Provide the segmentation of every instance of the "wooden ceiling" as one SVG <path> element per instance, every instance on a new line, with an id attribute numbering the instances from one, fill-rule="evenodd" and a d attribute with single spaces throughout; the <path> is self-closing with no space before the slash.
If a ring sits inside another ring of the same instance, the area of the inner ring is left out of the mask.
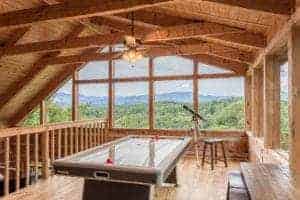
<path id="1" fill-rule="evenodd" d="M 99 53 L 98 49 L 121 42 L 124 35 L 129 34 L 131 29 L 130 13 L 134 12 L 136 36 L 147 44 L 168 44 L 170 48 L 152 48 L 147 51 L 147 56 L 172 55 L 177 55 L 197 60 L 202 63 L 214 65 L 228 69 L 240 75 L 245 75 L 247 69 L 253 65 L 257 56 L 265 49 L 274 36 L 284 25 L 288 21 L 295 9 L 294 0 L 241 0 L 237 1 L 229 0 L 134 0 L 2 0 L 0 6 L 0 125 L 5 126 L 15 125 L 43 99 L 50 94 L 68 78 L 76 68 L 87 62 L 95 60 L 106 60 L 116 55 L 108 53 Z"/>

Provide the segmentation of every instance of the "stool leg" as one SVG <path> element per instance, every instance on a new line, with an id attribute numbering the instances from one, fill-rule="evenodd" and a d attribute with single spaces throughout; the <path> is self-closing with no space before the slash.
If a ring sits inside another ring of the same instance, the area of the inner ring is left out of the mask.
<path id="1" fill-rule="evenodd" d="M 213 149 L 214 151 L 213 144 L 210 144 L 211 158 L 211 169 L 214 170 L 214 154 Z"/>
<path id="2" fill-rule="evenodd" d="M 221 142 L 221 145 L 224 159 L 225 167 L 228 167 L 227 159 L 225 149 L 224 144 L 225 143 Z"/>
<path id="3" fill-rule="evenodd" d="M 208 144 L 204 143 L 204 146 L 202 158 L 202 168 L 204 166 L 205 158 L 206 151 L 207 145 Z"/>
<path id="4" fill-rule="evenodd" d="M 217 147 L 217 143 L 215 143 L 215 162 L 217 165 L 218 158 L 217 155 L 218 157 Z"/>

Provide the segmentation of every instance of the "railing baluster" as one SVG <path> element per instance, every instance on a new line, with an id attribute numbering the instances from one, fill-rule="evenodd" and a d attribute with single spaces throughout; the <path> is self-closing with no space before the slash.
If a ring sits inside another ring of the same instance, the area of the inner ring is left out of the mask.
<path id="1" fill-rule="evenodd" d="M 16 153 L 16 157 L 15 164 L 16 168 L 15 175 L 15 188 L 17 192 L 20 188 L 20 161 L 21 157 L 20 152 L 21 154 L 20 149 L 21 141 L 21 137 L 18 133 L 18 135 L 16 135 L 16 148 L 15 146 Z"/>
<path id="2" fill-rule="evenodd" d="M 64 134 L 64 156 L 67 156 L 68 154 L 68 131 L 66 127 L 64 130 L 63 128 Z"/>
<path id="3" fill-rule="evenodd" d="M 97 144 L 97 137 L 96 124 L 94 123 L 92 124 L 93 130 L 93 146 L 95 147 Z"/>
<path id="4" fill-rule="evenodd" d="M 5 150 L 5 162 L 4 179 L 4 194 L 5 196 L 9 194 L 9 188 L 10 174 L 9 170 L 10 166 L 10 139 L 8 136 L 6 139 L 5 137 L 5 142 L 4 146 Z"/>
<path id="5" fill-rule="evenodd" d="M 85 149 L 88 149 L 88 141 L 89 143 L 88 136 L 88 124 L 87 126 L 86 124 L 84 133 L 85 137 Z"/>
<path id="6" fill-rule="evenodd" d="M 80 129 L 80 150 L 81 152 L 84 148 L 84 127 L 81 126 Z"/>
<path id="7" fill-rule="evenodd" d="M 39 180 L 38 179 L 39 173 L 39 133 L 35 133 L 34 142 L 35 140 L 34 145 L 34 157 L 35 163 L 34 161 L 35 165 L 34 163 L 35 173 L 35 181 Z"/>
<path id="8" fill-rule="evenodd" d="M 46 179 L 48 178 L 50 174 L 49 169 L 49 133 L 51 132 L 47 131 L 42 133 L 41 147 L 42 153 L 42 176 L 45 180 Z"/>
<path id="9" fill-rule="evenodd" d="M 72 155 L 74 151 L 74 129 L 72 126 L 70 129 L 69 127 L 70 141 L 70 155 Z"/>
<path id="10" fill-rule="evenodd" d="M 25 150 L 26 152 L 25 170 L 25 175 L 26 173 L 25 177 L 26 175 L 25 180 L 26 178 L 25 183 L 25 184 L 27 187 L 30 183 L 30 134 L 27 134 L 26 137 L 26 141 L 25 143 L 26 147 L 25 148 L 27 149 Z"/>
<path id="11" fill-rule="evenodd" d="M 61 143 L 62 145 L 62 130 L 60 129 L 58 129 L 58 139 L 57 150 L 58 158 L 61 158 L 62 147 Z"/>
<path id="12" fill-rule="evenodd" d="M 52 163 L 55 159 L 55 130 L 51 130 L 50 132 L 51 142 L 51 161 Z"/>
<path id="13" fill-rule="evenodd" d="M 76 154 L 79 150 L 79 140 L 78 135 L 79 137 L 78 133 L 79 135 L 79 128 L 78 127 L 74 127 L 75 131 L 75 152 Z"/>

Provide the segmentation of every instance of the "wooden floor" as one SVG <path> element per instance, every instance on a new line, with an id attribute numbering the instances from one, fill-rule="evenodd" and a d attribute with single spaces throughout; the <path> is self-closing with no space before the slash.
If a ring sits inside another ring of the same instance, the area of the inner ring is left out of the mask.
<path id="1" fill-rule="evenodd" d="M 231 162 L 228 168 L 224 168 L 223 163 L 218 163 L 217 168 L 213 171 L 211 171 L 208 164 L 203 168 L 198 168 L 194 159 L 190 158 L 184 158 L 180 163 L 178 169 L 179 187 L 175 188 L 172 187 L 156 188 L 155 193 L 155 200 L 224 200 L 226 196 L 226 173 L 230 170 L 239 168 L 239 163 L 235 162 Z M 83 179 L 58 176 L 54 176 L 48 180 L 40 182 L 36 184 L 11 195 L 4 199 L 9 200 L 64 200 L 62 199 L 71 200 L 81 200 L 81 196 L 83 187 Z"/>

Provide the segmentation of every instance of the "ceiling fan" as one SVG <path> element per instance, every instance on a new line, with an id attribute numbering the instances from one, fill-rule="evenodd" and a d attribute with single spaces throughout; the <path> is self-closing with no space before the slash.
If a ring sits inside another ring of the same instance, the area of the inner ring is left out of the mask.
<path id="1" fill-rule="evenodd" d="M 114 47 L 116 52 L 120 51 L 120 53 L 116 55 L 116 58 L 121 58 L 132 64 L 141 59 L 142 59 L 149 49 L 150 48 L 157 48 L 172 47 L 172 45 L 162 44 L 146 44 L 141 41 L 141 40 L 136 38 L 135 35 L 134 18 L 134 14 L 132 11 L 131 16 L 131 35 L 125 35 L 123 39 L 123 45 Z"/>

